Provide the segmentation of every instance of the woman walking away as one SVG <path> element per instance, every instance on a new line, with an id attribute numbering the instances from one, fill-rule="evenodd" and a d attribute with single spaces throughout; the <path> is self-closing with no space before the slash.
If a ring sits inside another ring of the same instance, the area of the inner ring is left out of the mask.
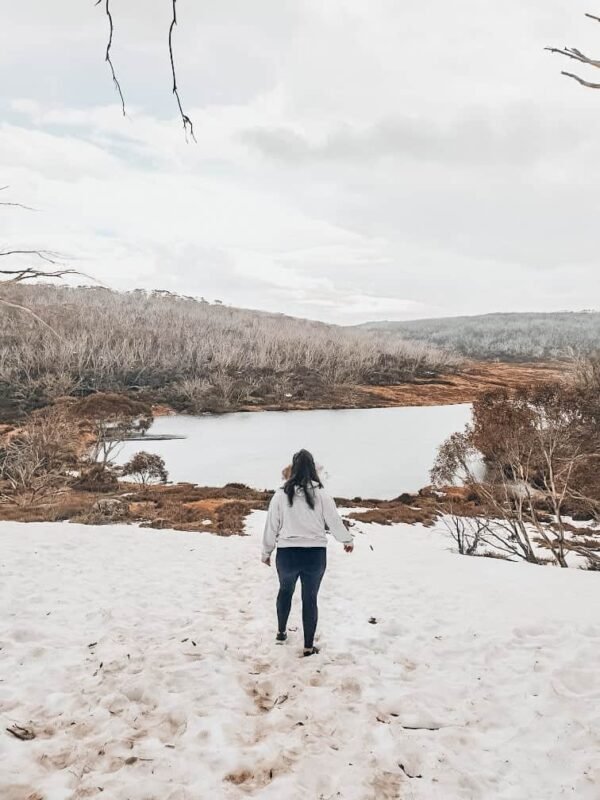
<path id="1" fill-rule="evenodd" d="M 319 651 L 314 645 L 314 639 L 318 616 L 317 596 L 326 567 L 327 532 L 343 544 L 346 552 L 353 552 L 353 536 L 346 528 L 336 508 L 334 500 L 323 491 L 323 486 L 317 473 L 314 458 L 307 450 L 301 450 L 294 455 L 289 477 L 282 488 L 277 490 L 270 503 L 263 538 L 262 560 L 267 566 L 271 566 L 271 554 L 277 546 L 276 563 L 280 586 L 277 598 L 278 633 L 275 640 L 281 644 L 287 640 L 287 624 L 291 608 L 292 599 L 298 578 L 300 578 L 302 591 L 302 613 L 304 636 L 304 656 L 311 656 Z"/>

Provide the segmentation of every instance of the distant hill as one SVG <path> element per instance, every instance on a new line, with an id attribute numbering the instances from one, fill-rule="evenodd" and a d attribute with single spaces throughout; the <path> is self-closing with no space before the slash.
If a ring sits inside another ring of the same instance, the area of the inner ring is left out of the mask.
<path id="1" fill-rule="evenodd" d="M 584 311 L 578 312 L 526 313 L 496 313 L 483 315 L 430 319 L 403 322 L 387 321 L 365 323 L 359 327 L 408 340 L 427 342 L 436 346 L 453 350 L 463 356 L 485 360 L 496 359 L 508 361 L 563 359 L 578 353 L 584 354 L 600 350 L 600 312 Z"/>
<path id="2" fill-rule="evenodd" d="M 413 382 L 454 371 L 460 364 L 455 356 L 437 348 L 368 331 L 215 304 L 162 291 L 117 292 L 101 287 L 75 287 L 21 283 L 2 287 L 2 297 L 14 304 L 0 313 L 0 415 L 10 416 L 52 402 L 56 397 L 102 392 L 133 392 L 154 402 L 165 402 L 182 412 L 226 411 L 260 405 L 317 404 L 321 407 L 338 404 L 337 395 L 352 399 L 352 387 Z"/>

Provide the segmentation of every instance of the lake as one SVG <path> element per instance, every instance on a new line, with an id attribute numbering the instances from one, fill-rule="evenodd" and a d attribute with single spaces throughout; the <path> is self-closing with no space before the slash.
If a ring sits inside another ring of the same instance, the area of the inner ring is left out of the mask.
<path id="1" fill-rule="evenodd" d="M 156 441 L 134 441 L 125 443 L 116 461 L 122 465 L 133 453 L 143 450 L 160 454 L 165 460 L 171 481 L 217 486 L 239 481 L 257 489 L 272 489 L 281 484 L 281 471 L 295 451 L 303 447 L 313 452 L 327 489 L 336 496 L 392 498 L 404 492 L 413 492 L 429 483 L 429 473 L 438 446 L 452 433 L 461 429 L 470 418 L 471 405 L 446 406 L 370 409 L 296 411 L 288 412 L 244 412 L 215 416 L 197 416 L 181 415 L 157 417 L 150 431 L 150 435 L 172 435 L 186 438 Z"/>

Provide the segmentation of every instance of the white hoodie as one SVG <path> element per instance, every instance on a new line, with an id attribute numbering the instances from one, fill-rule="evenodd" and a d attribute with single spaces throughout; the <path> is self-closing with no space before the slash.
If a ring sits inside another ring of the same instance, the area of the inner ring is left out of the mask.
<path id="1" fill-rule="evenodd" d="M 315 485 L 313 489 L 316 508 L 311 509 L 307 502 L 303 489 L 296 487 L 294 502 L 290 507 L 288 498 L 282 488 L 276 491 L 270 503 L 263 537 L 262 556 L 263 562 L 268 559 L 276 546 L 280 548 L 293 547 L 327 547 L 326 534 L 330 533 L 340 542 L 349 544 L 353 542 L 353 536 L 346 528 L 337 510 L 334 500 L 324 491 Z"/>

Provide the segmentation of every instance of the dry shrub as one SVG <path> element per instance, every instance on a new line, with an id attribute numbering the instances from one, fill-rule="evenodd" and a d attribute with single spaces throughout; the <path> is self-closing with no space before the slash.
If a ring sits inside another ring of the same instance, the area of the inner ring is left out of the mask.
<path id="1" fill-rule="evenodd" d="M 0 446 L 0 480 L 5 482 L 15 494 L 26 494 L 31 498 L 45 495 L 66 486 L 72 479 L 70 472 L 77 466 L 80 435 L 79 427 L 63 407 L 51 407 L 42 411 L 35 412 L 21 428 L 5 436 Z"/>
<path id="2" fill-rule="evenodd" d="M 81 428 L 86 434 L 89 447 L 89 461 L 100 464 L 103 469 L 107 469 L 123 441 L 132 437 L 145 435 L 153 421 L 152 410 L 150 405 L 127 396 L 111 393 L 96 393 L 77 400 L 70 398 L 63 400 L 63 404 L 73 418 L 79 421 Z"/>
<path id="3" fill-rule="evenodd" d="M 255 508 L 254 503 L 247 501 L 229 501 L 220 506 L 215 513 L 217 531 L 222 534 L 234 534 L 243 532 L 244 522 L 249 513 Z"/>
<path id="4" fill-rule="evenodd" d="M 93 504 L 94 505 L 76 520 L 85 524 L 93 524 L 100 525 L 126 521 L 129 516 L 129 507 L 127 502 L 119 498 L 101 498 Z"/>
<path id="5" fill-rule="evenodd" d="M 119 482 L 117 477 L 113 471 L 100 463 L 91 463 L 93 464 L 84 465 L 78 478 L 73 481 L 73 487 L 80 490 L 95 493 L 112 493 L 118 490 L 119 486 Z"/>
<path id="6" fill-rule="evenodd" d="M 378 507 L 364 511 L 351 513 L 349 517 L 359 522 L 374 523 L 384 525 L 390 525 L 399 523 L 410 524 L 420 523 L 427 527 L 432 526 L 437 518 L 437 514 L 435 508 L 409 508 L 405 505 L 401 503 L 389 503 Z"/>
<path id="7" fill-rule="evenodd" d="M 135 418 L 152 417 L 152 410 L 149 404 L 122 394 L 106 392 L 96 392 L 85 397 L 75 399 L 71 398 L 62 401 L 67 404 L 72 418 L 87 422 L 93 422 L 99 420 L 119 419 L 124 417 Z"/>
<path id="8" fill-rule="evenodd" d="M 0 321 L 0 399 L 22 408 L 44 402 L 52 381 L 75 393 L 164 390 L 166 401 L 181 402 L 191 410 L 229 408 L 255 397 L 278 397 L 291 391 L 312 396 L 333 385 L 393 383 L 455 370 L 460 362 L 451 354 L 426 345 L 383 336 L 377 333 L 199 302 L 194 299 L 141 292 L 119 293 L 101 289 L 40 285 L 10 287 L 11 300 L 29 307 L 60 334 L 59 338 L 28 316 L 5 311 Z"/>
<path id="9" fill-rule="evenodd" d="M 567 554 L 574 550 L 585 557 L 591 551 L 579 542 L 569 541 L 570 526 L 567 518 L 569 514 L 587 508 L 590 517 L 600 515 L 600 482 L 598 478 L 598 465 L 600 458 L 600 399 L 594 382 L 576 386 L 552 384 L 520 389 L 512 394 L 504 389 L 488 393 L 474 402 L 472 424 L 467 425 L 463 432 L 452 435 L 439 449 L 431 477 L 436 484 L 464 480 L 484 506 L 493 523 L 486 532 L 486 542 L 513 556 L 534 563 L 541 563 L 532 538 L 552 553 L 555 563 L 564 568 L 568 566 Z M 483 455 L 487 472 L 483 478 L 477 476 L 473 468 L 477 454 Z"/>
<path id="10" fill-rule="evenodd" d="M 4 520 L 24 522 L 54 522 L 70 520 L 77 521 L 88 511 L 92 501 L 84 499 L 68 491 L 60 494 L 55 498 L 46 502 L 42 499 L 26 503 L 19 502 L 19 498 L 13 498 L 13 502 L 0 504 L 0 518 Z"/>

